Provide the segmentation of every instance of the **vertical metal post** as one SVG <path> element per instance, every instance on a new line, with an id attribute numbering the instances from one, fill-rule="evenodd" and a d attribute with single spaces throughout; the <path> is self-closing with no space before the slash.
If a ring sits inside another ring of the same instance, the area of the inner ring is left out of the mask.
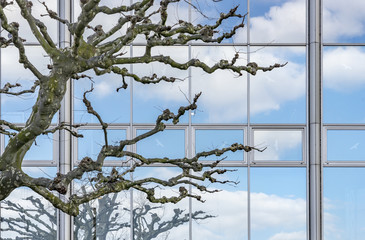
<path id="1" fill-rule="evenodd" d="M 309 235 L 309 240 L 322 240 L 322 179 L 321 152 L 321 131 L 322 127 L 321 92 L 322 87 L 321 74 L 321 45 L 322 41 L 321 36 L 321 0 L 310 0 L 308 3 L 308 52 L 308 59 L 309 63 L 308 67 L 309 87 L 309 109 L 308 113 L 309 129 Z"/>
<path id="2" fill-rule="evenodd" d="M 251 199 L 250 195 L 251 191 L 250 172 L 251 156 L 252 154 L 253 153 L 249 152 L 245 155 L 247 156 L 246 162 L 247 160 L 247 239 L 250 240 L 251 238 Z M 251 142 L 252 137 L 251 136 L 252 133 L 250 125 L 250 102 L 251 104 L 250 97 L 250 75 L 251 74 L 247 73 L 247 94 L 246 98 L 247 102 L 247 129 L 246 136 L 247 134 L 246 141 L 247 139 L 246 145 L 254 146 Z M 247 29 L 247 63 L 250 62 L 250 0 L 247 0 L 247 25 L 246 23 Z"/>
<path id="3" fill-rule="evenodd" d="M 187 153 L 187 157 L 189 158 L 193 157 L 193 142 L 192 135 L 193 137 L 192 120 L 192 112 L 193 111 L 189 110 L 188 129 L 188 141 L 187 148 L 188 152 Z M 193 205 L 192 198 L 187 199 L 189 200 L 189 240 L 193 240 L 193 233 L 192 228 L 193 230 L 192 221 L 192 212 L 193 210 L 192 203 Z M 188 86 L 188 94 L 189 102 L 193 101 L 192 100 L 192 70 L 190 67 L 188 70 L 188 77 L 189 81 Z M 189 0 L 188 15 L 188 21 L 192 23 L 192 15 L 191 0 Z M 189 44 L 188 49 L 188 59 L 190 60 L 192 57 L 192 49 L 191 44 Z M 193 186 L 189 185 L 189 192 L 192 193 L 192 187 Z"/>
<path id="4" fill-rule="evenodd" d="M 131 78 L 129 83 L 130 89 L 130 114 L 129 133 L 130 139 L 134 138 L 133 121 L 133 81 Z M 134 207 L 134 195 L 133 188 L 131 188 L 130 191 L 130 240 L 134 240 L 134 215 L 133 211 Z M 133 57 L 133 45 L 130 45 L 130 57 Z M 134 72 L 133 64 L 130 65 L 130 66 L 130 70 L 133 74 Z M 136 152 L 134 146 L 131 146 L 131 150 L 132 152 Z M 132 172 L 130 175 L 131 179 L 132 181 L 134 177 L 134 176 Z M 133 162 L 134 161 L 130 161 L 131 166 L 132 168 Z M 130 1 L 130 4 L 132 4 L 132 1 Z"/>
<path id="5" fill-rule="evenodd" d="M 64 130 L 61 130 L 59 136 L 59 173 L 64 174 L 71 170 L 71 137 L 70 133 Z M 59 113 L 59 122 L 64 122 L 68 124 L 72 124 L 71 114 L 72 110 L 71 103 L 72 94 L 71 96 L 71 81 L 69 80 L 67 84 L 67 90 L 63 99 Z M 71 216 L 59 211 L 58 236 L 59 240 L 72 240 Z M 71 0 L 59 0 L 59 16 L 64 19 L 71 19 Z M 60 49 L 70 45 L 70 35 L 63 24 L 59 23 L 59 36 L 58 40 Z M 64 197 L 68 198 L 70 196 L 71 188 L 70 188 L 67 195 Z"/>

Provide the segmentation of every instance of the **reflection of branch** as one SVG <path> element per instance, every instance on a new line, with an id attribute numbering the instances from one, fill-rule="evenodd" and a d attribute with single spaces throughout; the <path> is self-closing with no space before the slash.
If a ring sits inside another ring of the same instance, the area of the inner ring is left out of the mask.
<path id="1" fill-rule="evenodd" d="M 79 216 L 74 219 L 74 238 L 79 240 L 104 239 L 108 239 L 108 236 L 114 235 L 116 239 L 122 239 L 128 232 L 131 225 L 128 220 L 122 219 L 123 215 L 122 212 L 131 213 L 130 209 L 126 208 L 122 208 L 123 204 L 118 199 L 118 194 L 112 194 L 101 198 L 93 203 L 86 203 L 82 205 Z M 4 236 L 14 233 L 21 237 L 28 237 L 35 240 L 56 239 L 57 233 L 57 219 L 54 207 L 50 210 L 42 203 L 41 199 L 32 196 L 25 199 L 32 204 L 28 207 L 5 200 L 2 204 L 2 209 L 18 214 L 18 217 L 1 217 L 3 238 L 2 239 L 7 240 Z M 141 206 L 134 208 L 132 212 L 133 216 L 134 235 L 134 239 L 139 240 L 152 240 L 162 234 L 168 234 L 170 230 L 189 222 L 189 214 L 178 208 L 171 210 L 174 214 L 170 217 L 166 217 L 162 222 L 162 217 L 169 214 L 165 208 L 161 205 L 151 205 L 146 203 Z M 207 215 L 202 211 L 196 211 L 192 213 L 192 219 L 198 220 L 202 220 L 215 217 L 211 215 Z M 163 210 L 164 214 L 157 214 L 156 211 Z"/>
<path id="2" fill-rule="evenodd" d="M 32 239 L 40 240 L 47 239 L 56 239 L 57 233 L 57 222 L 56 213 L 52 207 L 51 212 L 39 199 L 32 196 L 25 199 L 33 205 L 28 208 L 26 208 L 18 204 L 14 203 L 10 201 L 4 201 L 1 206 L 1 208 L 10 211 L 16 212 L 18 215 L 18 217 L 1 217 L 2 227 L 4 222 L 7 226 L 0 228 L 3 233 L 9 232 L 14 232 L 21 236 L 29 237 Z"/>
<path id="3" fill-rule="evenodd" d="M 176 228 L 186 223 L 188 223 L 190 218 L 188 213 L 184 214 L 184 210 L 177 208 L 173 210 L 174 214 L 169 220 L 161 221 L 161 216 L 160 216 L 152 210 L 158 210 L 164 208 L 160 205 L 156 206 L 152 206 L 148 204 L 144 204 L 146 205 L 133 209 L 134 239 L 138 240 L 142 239 L 147 240 L 155 239 L 159 234 L 166 233 L 174 228 Z M 197 220 L 202 220 L 215 217 L 211 215 L 207 215 L 202 211 L 196 211 L 191 214 L 192 219 Z M 150 218 L 150 221 L 146 220 Z"/>

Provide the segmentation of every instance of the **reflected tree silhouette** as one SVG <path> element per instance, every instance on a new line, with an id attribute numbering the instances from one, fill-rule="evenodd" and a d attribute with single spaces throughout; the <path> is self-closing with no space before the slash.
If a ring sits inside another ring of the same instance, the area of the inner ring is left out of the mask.
<path id="1" fill-rule="evenodd" d="M 81 240 L 99 240 L 106 239 L 110 240 L 127 239 L 131 231 L 130 227 L 133 227 L 133 239 L 137 240 L 168 239 L 171 230 L 189 222 L 190 218 L 189 214 L 180 208 L 168 209 L 163 204 L 152 204 L 146 201 L 141 205 L 137 206 L 131 211 L 129 208 L 123 207 L 121 201 L 118 201 L 118 194 L 110 194 L 91 202 L 86 203 L 80 206 L 80 212 L 79 216 L 74 218 L 74 239 Z M 25 199 L 30 204 L 26 207 L 8 200 L 2 201 L 1 208 L 7 211 L 14 213 L 14 216 L 5 217 L 1 217 L 1 240 L 19 239 L 50 240 L 57 239 L 57 213 L 54 207 L 49 207 L 37 197 L 31 196 Z M 212 218 L 216 216 L 206 214 L 204 211 L 196 211 L 191 214 L 191 218 L 195 220 L 202 220 Z M 130 222 L 131 218 L 133 222 L 133 226 Z"/>

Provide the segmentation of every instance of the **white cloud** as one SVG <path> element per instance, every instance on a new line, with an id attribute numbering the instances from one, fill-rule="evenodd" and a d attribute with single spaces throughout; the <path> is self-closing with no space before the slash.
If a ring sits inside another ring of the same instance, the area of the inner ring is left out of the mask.
<path id="1" fill-rule="evenodd" d="M 349 38 L 353 37 L 364 36 L 365 30 L 365 17 L 363 13 L 365 12 L 365 1 L 350 0 L 352 1 L 330 0 L 332 1 L 324 1 L 323 15 L 323 19 L 324 41 L 336 41 L 342 38 Z"/>
<path id="2" fill-rule="evenodd" d="M 324 56 L 323 61 L 324 65 L 323 69 L 324 81 L 324 86 L 328 88 L 333 89 L 337 91 L 346 92 L 358 89 L 365 86 L 365 71 L 363 66 L 365 62 L 365 51 L 360 48 L 354 47 L 338 47 L 336 48 L 330 49 L 324 52 Z"/>
<path id="3" fill-rule="evenodd" d="M 207 201 L 204 203 L 193 201 L 193 210 L 201 210 L 218 217 L 202 221 L 194 225 L 194 237 L 198 239 L 206 239 L 208 235 L 210 239 L 214 240 L 223 239 L 237 239 L 237 236 L 244 236 L 247 232 L 247 191 L 228 191 L 224 190 L 214 194 L 204 194 L 203 199 Z M 252 229 L 255 231 L 265 231 L 275 236 L 275 228 L 290 232 L 294 232 L 305 228 L 306 220 L 306 203 L 305 199 L 298 198 L 294 199 L 261 193 L 251 193 L 251 207 Z"/>
<path id="4" fill-rule="evenodd" d="M 264 148 L 266 147 L 265 151 L 261 152 L 255 152 L 255 159 L 258 160 L 302 160 L 300 159 L 282 159 L 282 155 L 293 149 L 300 147 L 302 142 L 302 133 L 299 131 L 255 131 L 254 136 L 254 145 L 259 148 Z"/>
<path id="5" fill-rule="evenodd" d="M 304 63 L 299 63 L 295 62 L 295 58 L 303 59 L 300 49 L 286 49 L 274 48 L 272 49 L 264 49 L 253 54 L 252 59 L 261 66 L 268 66 L 277 63 L 282 63 L 289 62 L 285 67 L 268 72 L 263 73 L 259 72 L 257 76 L 251 77 L 251 113 L 256 114 L 280 109 L 282 104 L 293 101 L 305 95 L 305 67 Z M 299 51 L 298 55 L 292 53 L 297 51 Z"/>
<path id="6" fill-rule="evenodd" d="M 250 28 L 252 39 L 252 41 L 265 43 L 272 42 L 305 42 L 305 20 L 306 18 L 305 1 L 301 0 L 294 0 L 292 1 L 288 1 L 283 4 L 279 6 L 272 6 L 268 12 L 263 16 L 256 16 L 251 18 L 251 24 Z"/>
<path id="7" fill-rule="evenodd" d="M 33 4 L 32 11 L 33 16 L 38 19 L 45 23 L 49 34 L 53 40 L 53 41 L 57 41 L 57 21 L 53 20 L 47 16 L 43 17 L 42 18 L 41 14 L 47 15 L 47 12 L 45 8 L 40 2 L 45 2 L 48 7 L 53 11 L 57 12 L 57 1 L 49 0 L 43 1 L 32 1 Z M 19 29 L 19 36 L 27 40 L 27 42 L 36 42 L 36 39 L 32 33 L 30 28 L 26 20 L 22 17 L 20 13 L 20 9 L 14 1 L 14 4 L 8 5 L 4 10 L 4 14 L 5 12 L 8 22 L 18 22 L 20 26 Z M 1 35 L 7 37 L 8 33 L 4 30 Z"/>

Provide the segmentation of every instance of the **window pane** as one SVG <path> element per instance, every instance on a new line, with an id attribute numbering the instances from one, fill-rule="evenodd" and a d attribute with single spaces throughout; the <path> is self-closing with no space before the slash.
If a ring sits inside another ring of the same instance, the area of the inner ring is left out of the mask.
<path id="1" fill-rule="evenodd" d="M 364 185 L 365 177 L 365 168 L 324 168 L 323 188 L 324 190 L 324 232 L 325 240 L 340 239 L 362 240 L 365 233 L 364 224 L 365 226 L 365 205 L 364 201 L 365 197 L 365 189 Z"/>
<path id="2" fill-rule="evenodd" d="M 270 131 L 258 130 L 254 130 L 254 146 L 260 149 L 267 148 L 262 152 L 254 151 L 254 160 L 287 160 L 302 161 L 302 131 L 282 130 L 274 130 Z"/>
<path id="3" fill-rule="evenodd" d="M 324 87 L 323 96 L 323 117 L 325 123 L 365 123 L 365 112 L 363 109 L 365 102 L 363 95 L 365 88 L 365 71 L 362 63 L 365 61 L 365 47 L 324 47 L 323 66 Z"/>
<path id="4" fill-rule="evenodd" d="M 227 240 L 225 239 L 236 240 L 243 240 L 247 239 L 247 168 L 240 168 L 233 172 L 228 172 L 218 177 L 219 180 L 229 180 L 239 183 L 237 184 L 209 184 L 209 189 L 219 189 L 222 191 L 210 194 L 203 194 L 202 199 L 206 201 L 202 203 L 193 199 L 192 203 L 193 209 L 193 215 L 200 211 L 202 212 L 201 220 L 197 219 L 193 220 L 193 239 Z M 196 193 L 201 195 L 197 190 Z"/>
<path id="5" fill-rule="evenodd" d="M 252 240 L 260 240 L 264 239 L 277 240 L 287 239 L 306 240 L 306 168 L 251 168 L 251 216 Z"/>
<path id="6" fill-rule="evenodd" d="M 236 13 L 238 14 L 245 15 L 247 12 L 247 0 L 226 0 L 222 1 L 200 0 L 192 0 L 191 3 L 197 8 L 191 8 L 192 22 L 195 24 L 206 24 L 213 25 L 219 18 L 221 13 L 228 13 L 232 9 L 238 6 Z M 219 32 L 214 36 L 219 36 L 232 30 L 234 26 L 241 24 L 242 20 L 241 18 L 233 17 L 223 21 L 222 24 L 218 30 Z M 247 28 L 246 26 L 243 28 L 238 30 L 236 34 L 233 38 L 225 40 L 222 42 L 237 43 L 243 43 L 247 42 Z M 245 21 L 247 23 L 247 17 Z"/>
<path id="7" fill-rule="evenodd" d="M 15 190 L 4 200 L 0 202 L 1 204 L 1 239 L 57 239 L 57 220 L 56 209 L 45 199 L 28 188 L 24 188 L 22 187 Z M 50 168 L 30 167 L 28 168 L 22 168 L 26 173 L 33 177 L 44 177 L 55 176 L 56 168 Z"/>
<path id="8" fill-rule="evenodd" d="M 188 72 L 170 67 L 168 65 L 160 63 L 150 63 L 148 64 L 139 64 L 133 65 L 133 72 L 140 77 L 151 77 L 155 74 L 159 77 L 165 76 L 169 78 L 173 77 L 177 78 L 174 83 L 168 82 L 162 82 L 155 84 L 143 84 L 138 82 L 134 82 L 133 92 L 134 96 L 133 107 L 133 121 L 139 123 L 154 123 L 159 115 L 166 109 L 169 109 L 177 114 L 178 107 L 190 105 L 187 99 L 189 95 L 188 88 L 189 81 L 188 76 Z M 178 47 L 153 48 L 152 55 L 158 55 L 162 54 L 166 56 L 171 56 L 172 59 L 180 63 L 185 63 L 188 59 L 188 47 Z M 133 56 L 141 56 L 144 54 L 145 48 L 143 47 L 134 47 Z M 180 122 L 188 122 L 188 113 L 184 113 L 186 114 L 180 118 Z"/>
<path id="9" fill-rule="evenodd" d="M 87 98 L 96 112 L 100 115 L 103 121 L 107 123 L 125 123 L 130 121 L 130 88 L 116 90 L 123 85 L 122 77 L 111 73 L 100 76 L 96 76 L 90 72 L 84 74 L 91 76 L 92 80 L 85 78 L 75 81 L 74 82 L 74 104 L 75 122 L 99 123 L 98 119 L 93 115 L 87 112 L 87 110 L 83 101 L 83 96 L 84 92 L 90 90 L 92 86 L 94 90 L 86 95 Z M 125 77 L 125 81 L 129 84 L 129 79 Z"/>
<path id="10" fill-rule="evenodd" d="M 133 191 L 133 209 L 135 213 L 133 217 L 134 225 L 134 239 L 155 239 L 162 240 L 189 239 L 189 201 L 187 197 L 175 204 L 170 203 L 164 204 L 160 204 L 152 203 L 146 198 L 146 194 L 136 190 Z M 156 177 L 163 180 L 167 180 L 172 177 L 176 176 L 182 172 L 180 169 L 172 167 L 160 167 L 146 168 L 142 167 L 137 169 L 133 175 L 134 179 L 138 180 L 151 177 Z M 179 189 L 180 185 L 173 187 L 164 187 L 160 185 L 152 183 L 144 184 L 144 187 L 152 188 L 155 187 L 155 195 L 158 199 L 164 196 L 169 197 L 179 195 Z M 184 187 L 188 190 L 188 185 Z"/>
<path id="11" fill-rule="evenodd" d="M 105 145 L 104 134 L 103 130 L 97 129 L 99 130 L 79 130 L 78 133 L 82 134 L 83 138 L 77 138 L 78 144 L 78 158 L 79 162 L 83 158 L 87 156 L 95 160 L 103 145 Z M 112 129 L 108 131 L 108 144 L 113 145 L 118 145 L 119 141 L 126 139 L 126 130 L 121 130 Z M 120 158 L 108 157 L 107 156 L 106 160 L 117 160 Z"/>
<path id="12" fill-rule="evenodd" d="M 46 0 L 44 1 L 32 1 L 33 4 L 31 12 L 34 17 L 39 20 L 43 22 L 47 28 L 47 32 L 55 43 L 57 42 L 57 32 L 58 28 L 57 26 L 58 22 L 50 18 L 47 12 L 45 7 L 43 6 L 42 2 L 46 2 L 45 3 L 49 9 L 57 13 L 58 11 L 58 1 L 50 0 Z M 38 43 L 35 37 L 26 20 L 21 16 L 20 9 L 17 4 L 9 4 L 4 11 L 7 17 L 8 23 L 15 22 L 19 23 L 19 36 L 27 41 L 25 43 Z M 1 31 L 1 35 L 7 38 L 8 32 L 4 31 Z"/>
<path id="13" fill-rule="evenodd" d="M 13 88 L 11 92 L 18 92 L 24 90 L 29 90 L 34 84 L 36 78 L 29 70 L 24 68 L 23 65 L 18 62 L 18 50 L 14 47 L 9 47 L 5 49 L 1 49 L 1 88 L 7 83 L 15 84 L 17 83 L 21 84 L 21 87 Z M 37 97 L 38 88 L 37 86 L 36 92 L 24 94 L 17 96 L 1 94 L 1 119 L 15 123 L 25 123 L 31 112 Z M 42 50 L 40 47 L 26 47 L 26 53 L 29 59 L 41 72 L 48 71 L 46 67 L 50 60 Z"/>
<path id="14" fill-rule="evenodd" d="M 365 8 L 365 2 L 363 1 L 353 0 L 343 1 L 323 0 L 323 37 L 325 42 L 329 42 L 333 43 L 337 42 L 350 43 L 354 43 L 365 42 L 365 18 L 364 14 Z"/>
<path id="15" fill-rule="evenodd" d="M 131 222 L 130 224 L 131 203 L 130 199 L 131 195 L 129 190 L 125 190 L 118 193 L 112 193 L 108 194 L 84 204 L 80 205 L 80 212 L 78 216 L 74 218 L 74 239 L 80 240 L 99 239 L 129 239 Z M 95 183 L 90 182 L 90 178 L 94 178 L 100 173 L 96 172 L 92 172 L 83 176 L 83 179 L 75 181 L 73 187 L 74 193 L 78 195 L 83 195 L 95 191 Z M 103 167 L 103 175 L 107 177 L 111 175 L 112 168 L 108 167 Z M 120 173 L 128 169 L 126 168 L 119 167 L 115 169 Z M 128 174 L 124 176 L 126 180 L 130 180 L 130 176 Z"/>
<path id="16" fill-rule="evenodd" d="M 80 214 L 74 218 L 74 238 L 78 240 L 99 239 L 129 239 L 130 231 L 130 201 L 129 190 L 124 192 L 109 194 L 87 203 L 80 206 Z"/>
<path id="17" fill-rule="evenodd" d="M 250 81 L 250 89 L 251 93 L 250 106 L 251 110 L 250 114 L 252 123 L 304 123 L 306 120 L 306 101 L 305 97 L 306 69 L 306 65 L 305 48 L 295 47 L 267 47 L 265 48 L 251 48 L 251 60 L 262 66 L 269 66 L 278 63 L 283 64 L 287 62 L 287 65 L 279 69 L 275 69 L 269 72 L 258 72 L 256 76 L 251 76 Z"/>
<path id="18" fill-rule="evenodd" d="M 153 157 L 164 158 L 164 157 L 171 158 L 181 158 L 185 157 L 185 130 L 165 130 L 162 132 L 160 132 L 137 143 L 137 150 L 138 154 L 140 154 L 144 157 L 149 157 L 149 158 Z M 137 130 L 137 136 L 147 132 L 147 130 Z"/>
<path id="19" fill-rule="evenodd" d="M 202 94 L 197 103 L 199 107 L 193 112 L 192 121 L 196 123 L 242 123 L 247 122 L 247 77 L 246 73 L 241 76 L 228 70 L 218 70 L 211 74 L 209 74 L 198 68 L 192 68 L 192 93 L 195 94 L 202 92 Z M 238 66 L 247 64 L 244 53 L 248 52 L 246 48 L 232 47 L 222 47 L 192 47 L 192 58 L 197 58 L 209 65 L 212 66 L 223 59 L 230 62 L 234 56 L 236 52 L 241 52 L 242 56 L 238 59 L 236 65 Z"/>
<path id="20" fill-rule="evenodd" d="M 306 13 L 306 0 L 286 0 L 264 1 L 259 1 L 255 0 L 250 2 L 250 14 L 251 18 L 250 21 L 251 25 L 250 28 L 251 42 L 268 43 L 303 43 L 307 40 L 305 39 Z"/>
<path id="21" fill-rule="evenodd" d="M 195 152 L 198 153 L 204 151 L 209 151 L 217 148 L 221 149 L 222 148 L 230 147 L 233 143 L 244 144 L 244 139 L 243 130 L 195 130 Z M 238 151 L 234 152 L 228 152 L 221 156 L 211 156 L 204 158 L 200 158 L 200 160 L 219 160 L 223 158 L 226 160 L 243 160 L 243 151 Z"/>
<path id="22" fill-rule="evenodd" d="M 327 160 L 330 161 L 343 160 L 341 161 L 347 160 L 352 161 L 361 160 L 365 160 L 365 130 L 327 130 Z"/>
<path id="23" fill-rule="evenodd" d="M 48 161 L 54 160 L 53 157 L 53 150 L 55 142 L 53 138 L 53 134 L 49 134 L 47 135 L 39 135 L 34 142 L 31 147 L 27 152 L 24 157 L 24 160 L 50 160 Z M 5 136 L 4 142 L 6 147 L 9 141 L 9 137 Z"/>

